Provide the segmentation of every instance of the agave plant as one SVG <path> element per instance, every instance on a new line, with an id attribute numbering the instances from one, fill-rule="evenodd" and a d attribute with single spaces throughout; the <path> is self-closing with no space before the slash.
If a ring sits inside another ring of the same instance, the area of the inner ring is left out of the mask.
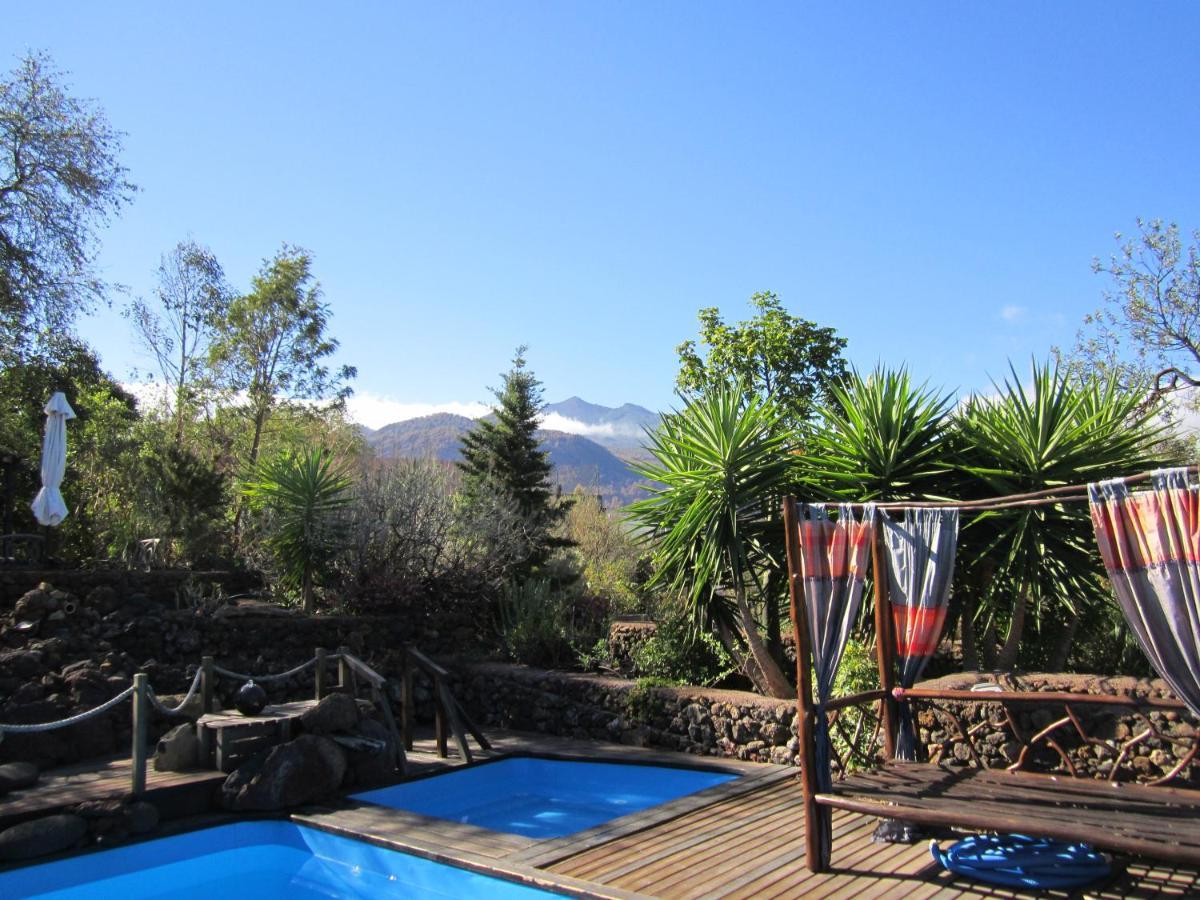
<path id="1" fill-rule="evenodd" d="M 1014 372 L 992 398 L 969 400 L 956 419 L 961 443 L 960 470 L 967 476 L 969 496 L 982 497 L 1018 494 L 1136 473 L 1162 463 L 1158 449 L 1163 429 L 1153 410 L 1145 410 L 1142 396 L 1122 388 L 1114 376 L 1077 385 L 1056 367 L 1034 365 L 1029 386 L 1023 385 Z M 966 524 L 962 537 L 960 578 L 975 588 L 979 617 L 992 633 L 1007 620 L 1008 632 L 994 664 L 1001 669 L 1013 668 L 1029 615 L 1037 625 L 1056 619 L 1068 624 L 1064 639 L 1068 645 L 1081 612 L 1091 604 L 1108 602 L 1086 505 L 1076 502 L 981 513 Z"/>
<path id="2" fill-rule="evenodd" d="M 951 451 L 952 436 L 948 419 L 953 397 L 914 383 L 906 369 L 895 370 L 878 368 L 866 377 L 853 370 L 845 380 L 831 389 L 831 400 L 819 410 L 820 423 L 801 459 L 805 487 L 818 499 L 842 498 L 857 501 L 913 499 L 944 499 L 952 494 L 952 479 L 956 476 Z"/>
<path id="3" fill-rule="evenodd" d="M 747 672 L 760 690 L 782 698 L 792 694 L 792 687 L 765 645 L 753 607 L 773 602 L 768 585 L 770 572 L 779 568 L 783 532 L 777 513 L 793 472 L 792 441 L 781 409 L 769 399 L 744 395 L 726 386 L 716 386 L 689 401 L 681 411 L 664 416 L 648 447 L 655 460 L 634 466 L 636 472 L 654 483 L 650 497 L 633 503 L 628 510 L 631 521 L 642 528 L 653 547 L 656 572 L 652 583 L 672 589 L 687 599 L 697 621 L 724 624 L 723 636 L 737 635 L 740 649 L 748 649 Z"/>
<path id="4" fill-rule="evenodd" d="M 342 468 L 335 466 L 330 454 L 319 448 L 304 455 L 283 454 L 259 463 L 254 479 L 243 485 L 243 492 L 253 508 L 267 511 L 271 518 L 266 542 L 279 564 L 285 583 L 301 592 L 305 613 L 314 611 L 314 591 L 339 548 L 334 521 L 337 515 L 350 501 L 350 478 Z"/>

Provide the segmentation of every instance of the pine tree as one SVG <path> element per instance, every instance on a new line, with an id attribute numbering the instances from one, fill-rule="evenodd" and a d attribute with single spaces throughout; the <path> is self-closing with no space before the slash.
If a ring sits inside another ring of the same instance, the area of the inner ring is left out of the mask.
<path id="1" fill-rule="evenodd" d="M 561 545 L 562 541 L 553 537 L 551 531 L 565 513 L 565 506 L 557 502 L 550 481 L 552 466 L 536 435 L 543 406 L 541 384 L 526 367 L 525 345 L 517 349 L 510 371 L 503 375 L 503 388 L 493 391 L 498 401 L 493 420 L 484 419 L 460 440 L 462 460 L 455 464 L 465 475 L 465 493 L 469 499 L 486 494 L 498 495 L 513 506 L 524 522 L 530 557 L 522 567 L 526 574 L 546 560 L 553 548 Z"/>

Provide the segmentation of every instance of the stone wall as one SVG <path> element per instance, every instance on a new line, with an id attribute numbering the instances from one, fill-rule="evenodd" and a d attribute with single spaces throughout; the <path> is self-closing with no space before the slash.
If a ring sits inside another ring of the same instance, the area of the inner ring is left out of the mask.
<path id="1" fill-rule="evenodd" d="M 261 588 L 261 579 L 256 573 L 219 571 L 197 571 L 174 569 L 139 570 L 98 568 L 86 569 L 39 569 L 20 566 L 0 566 L 0 615 L 7 613 L 21 596 L 41 583 L 49 583 L 59 589 L 83 598 L 96 587 L 108 587 L 123 597 L 141 594 L 166 607 L 175 607 L 182 586 L 187 582 L 203 586 L 219 585 L 226 595 L 244 593 Z"/>
<path id="2" fill-rule="evenodd" d="M 385 674 L 399 677 L 402 645 L 412 642 L 431 654 L 458 652 L 478 646 L 478 616 L 465 606 L 440 609 L 409 608 L 403 616 L 308 616 L 257 603 L 180 611 L 143 593 L 121 594 L 106 583 L 80 597 L 47 584 L 21 596 L 7 616 L 0 615 L 0 722 L 22 724 L 54 721 L 93 708 L 128 687 L 135 672 L 146 672 L 155 691 L 164 698 L 187 689 L 203 655 L 212 655 L 223 668 L 252 675 L 283 672 L 311 658 L 316 647 L 335 649 L 343 645 Z M 27 760 L 46 765 L 128 751 L 130 737 L 129 704 L 124 702 L 107 715 L 67 729 L 28 735 L 9 733 L 0 744 L 0 761 Z M 271 700 L 298 699 L 312 690 L 313 673 L 308 671 L 284 681 L 265 685 Z M 217 699 L 228 707 L 241 682 L 223 677 L 217 681 Z M 156 716 L 150 729 L 152 738 L 171 724 Z"/>
<path id="3" fill-rule="evenodd" d="M 791 764 L 796 763 L 796 701 L 776 700 L 749 693 L 699 688 L 653 687 L 620 678 L 548 671 L 500 663 L 456 664 L 456 695 L 479 725 L 509 728 L 674 750 L 692 754 Z"/>
<path id="4" fill-rule="evenodd" d="M 553 672 L 497 663 L 456 665 L 458 695 L 480 724 L 675 750 L 697 755 L 717 756 L 798 765 L 795 701 L 771 699 L 748 693 L 698 688 L 653 687 L 618 678 Z M 1118 780 L 1153 780 L 1169 772 L 1185 755 L 1197 732 L 1192 716 L 1171 711 L 1152 712 L 1145 720 L 1120 707 L 1076 709 L 1089 735 L 1107 743 L 1099 745 L 1078 740 L 1071 725 L 1054 734 L 1080 774 L 1108 778 L 1124 744 L 1151 725 L 1161 734 L 1136 744 L 1119 763 Z M 921 744 L 932 758 L 954 765 L 972 765 L 972 752 L 949 713 L 956 715 L 982 762 L 989 767 L 1005 767 L 1020 754 L 1020 745 L 1006 727 L 1000 705 L 972 702 L 919 707 L 918 720 Z M 1134 694 L 1161 697 L 1169 694 L 1160 680 L 1064 675 L 1031 675 L 1004 682 L 1012 690 Z M 1062 706 L 1030 707 L 1016 714 L 1017 726 L 1030 737 L 1063 715 Z M 1048 771 L 1060 766 L 1060 756 L 1043 743 L 1027 759 L 1029 769 Z M 973 673 L 950 676 L 920 685 L 928 688 L 967 689 L 984 678 Z M 1200 785 L 1200 764 L 1185 767 L 1180 783 Z"/>

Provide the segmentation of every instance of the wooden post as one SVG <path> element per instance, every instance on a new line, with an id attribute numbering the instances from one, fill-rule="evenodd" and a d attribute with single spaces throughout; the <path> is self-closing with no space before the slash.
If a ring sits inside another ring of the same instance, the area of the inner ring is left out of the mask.
<path id="1" fill-rule="evenodd" d="M 144 673 L 136 673 L 133 678 L 132 727 L 132 746 L 131 750 L 132 774 L 131 792 L 135 798 L 144 796 L 146 789 L 146 767 L 147 757 L 146 748 L 148 709 L 147 682 L 148 676 Z"/>
<path id="2" fill-rule="evenodd" d="M 788 564 L 790 608 L 793 624 L 796 652 L 798 739 L 801 760 L 807 864 L 811 872 L 820 872 L 824 870 L 821 858 L 818 825 L 820 812 L 815 799 L 817 791 L 815 764 L 814 721 L 811 678 L 811 647 L 803 596 L 801 561 L 794 499 L 789 497 L 784 500 L 783 518 L 786 535 L 786 548 Z"/>
<path id="3" fill-rule="evenodd" d="M 327 652 L 325 648 L 318 646 L 315 650 L 316 665 L 315 663 L 315 700 L 319 702 L 325 696 L 325 681 L 327 657 Z"/>
<path id="4" fill-rule="evenodd" d="M 202 708 L 203 714 L 210 714 L 213 710 L 214 674 L 213 670 L 214 664 L 213 656 L 203 656 L 201 665 L 202 667 Z"/>
<path id="5" fill-rule="evenodd" d="M 409 751 L 413 751 L 415 717 L 412 660 L 406 646 L 403 653 L 402 668 L 402 719 L 401 723 L 405 749 Z"/>
<path id="6" fill-rule="evenodd" d="M 339 656 L 338 663 L 338 676 L 339 690 L 343 692 L 351 692 L 351 668 L 346 657 L 350 652 L 348 646 L 339 646 L 337 652 Z"/>
<path id="7" fill-rule="evenodd" d="M 889 579 L 884 544 L 884 531 L 879 517 L 885 514 L 881 510 L 877 515 L 874 538 L 872 542 L 872 563 L 874 586 L 876 653 L 880 687 L 886 693 L 880 707 L 883 720 L 884 750 L 886 758 L 890 761 L 894 756 L 897 718 L 896 701 L 892 694 L 894 683 L 894 643 L 892 629 L 892 611 L 890 601 Z"/>
<path id="8" fill-rule="evenodd" d="M 446 715 L 440 698 L 435 691 L 435 737 L 438 756 L 442 758 L 448 758 L 446 722 Z"/>

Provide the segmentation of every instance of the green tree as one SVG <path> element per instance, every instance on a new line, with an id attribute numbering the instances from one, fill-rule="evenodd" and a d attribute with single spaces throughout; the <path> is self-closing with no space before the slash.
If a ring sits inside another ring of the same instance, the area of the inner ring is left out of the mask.
<path id="1" fill-rule="evenodd" d="M 830 399 L 818 409 L 819 421 L 802 458 L 807 493 L 825 499 L 842 498 L 857 502 L 949 498 L 955 474 L 950 423 L 952 397 L 915 383 L 906 369 L 893 370 L 880 367 L 865 377 L 855 370 L 830 390 Z"/>
<path id="2" fill-rule="evenodd" d="M 48 332 L 68 331 L 76 315 L 104 297 L 105 287 L 94 266 L 98 228 L 130 200 L 135 189 L 118 161 L 122 136 L 110 126 L 103 112 L 92 102 L 70 96 L 63 77 L 44 53 L 27 55 L 0 84 L 0 361 L 8 363 L 29 353 Z"/>
<path id="3" fill-rule="evenodd" d="M 550 482 L 552 467 L 537 435 L 543 404 L 540 381 L 526 368 L 525 345 L 517 349 L 510 371 L 502 375 L 503 387 L 493 392 L 498 402 L 493 421 L 482 419 L 461 440 L 461 460 L 456 464 L 464 476 L 464 488 L 468 497 L 477 500 L 491 493 L 511 503 L 523 524 L 528 556 L 518 570 L 518 576 L 527 575 L 547 560 L 552 550 L 564 542 L 552 536 L 552 530 L 565 514 L 565 505 L 556 502 Z"/>
<path id="4" fill-rule="evenodd" d="M 632 521 L 642 528 L 653 549 L 656 571 L 650 585 L 665 587 L 688 599 L 697 625 L 714 628 L 759 690 L 774 697 L 793 696 L 793 689 L 758 631 L 770 607 L 779 602 L 770 577 L 782 564 L 783 530 L 778 511 L 793 479 L 793 432 L 787 427 L 785 414 L 771 398 L 744 397 L 734 385 L 717 385 L 691 400 L 680 412 L 664 416 L 658 430 L 649 437 L 653 461 L 633 465 L 634 470 L 652 482 L 651 497 L 632 503 L 628 509 Z"/>
<path id="5" fill-rule="evenodd" d="M 182 448 L 186 423 L 191 419 L 207 370 L 209 350 L 229 303 L 229 293 L 222 268 L 212 252 L 189 239 L 179 243 L 160 260 L 154 294 L 156 306 L 140 298 L 131 303 L 124 313 L 134 326 L 135 335 L 152 355 L 169 394 L 176 447 Z"/>
<path id="6" fill-rule="evenodd" d="M 321 299 L 321 289 L 312 276 L 310 255 L 300 249 L 284 246 L 253 279 L 250 292 L 232 299 L 215 326 L 217 334 L 208 353 L 219 383 L 231 399 L 241 395 L 246 399 L 236 407 L 249 419 L 250 441 L 244 461 L 250 470 L 258 464 L 265 428 L 279 404 L 291 401 L 333 398 L 340 403 L 352 392 L 347 383 L 357 373 L 349 365 L 332 372 L 327 362 L 339 343 L 328 335 L 329 307 Z M 235 537 L 239 534 L 242 508 L 239 503 L 234 522 Z"/>
<path id="7" fill-rule="evenodd" d="M 1068 359 L 1076 374 L 1084 377 L 1098 369 L 1117 373 L 1126 385 L 1143 389 L 1176 387 L 1180 380 L 1194 386 L 1200 378 L 1200 230 L 1192 232 L 1192 243 L 1185 246 L 1177 225 L 1156 220 L 1137 219 L 1138 235 L 1120 245 L 1119 252 L 1107 261 L 1093 260 L 1093 271 L 1110 277 L 1111 285 L 1104 293 L 1105 305 L 1088 316 Z"/>
<path id="8" fill-rule="evenodd" d="M 350 502 L 351 479 L 343 469 L 335 465 L 331 456 L 324 450 L 316 449 L 303 455 L 282 454 L 266 461 L 257 468 L 254 479 L 243 486 L 243 492 L 255 509 L 266 513 L 267 545 L 273 553 L 284 583 L 300 591 L 305 613 L 315 612 L 315 588 L 332 573 L 333 561 L 342 547 L 340 514 Z"/>
<path id="9" fill-rule="evenodd" d="M 676 386 L 685 400 L 712 386 L 720 384 L 735 386 L 743 393 L 774 398 L 797 426 L 809 423 L 816 404 L 827 397 L 829 390 L 846 372 L 841 352 L 847 343 L 834 330 L 794 316 L 785 309 L 774 292 L 754 293 L 749 302 L 756 311 L 754 318 L 732 325 L 726 325 L 716 307 L 702 309 L 699 314 L 700 328 L 699 348 L 695 340 L 684 341 L 677 349 L 681 364 Z"/>
<path id="10" fill-rule="evenodd" d="M 1123 386 L 1117 373 L 1079 385 L 1056 366 L 1035 366 L 1027 388 L 1014 373 L 993 398 L 973 398 L 960 411 L 956 425 L 960 438 L 960 467 L 968 480 L 964 488 L 968 499 L 1019 494 L 1133 474 L 1159 465 L 1157 411 L 1144 409 L 1144 396 Z M 1063 661 L 1082 615 L 1089 609 L 1109 602 L 1087 507 L 1077 502 L 980 513 L 962 527 L 957 582 L 970 593 L 985 626 L 984 663 L 1008 670 L 1017 663 L 1029 620 L 1051 632 L 1057 623 L 1065 623 L 1060 651 L 1050 655 Z M 1008 626 L 999 650 L 994 636 Z"/>

